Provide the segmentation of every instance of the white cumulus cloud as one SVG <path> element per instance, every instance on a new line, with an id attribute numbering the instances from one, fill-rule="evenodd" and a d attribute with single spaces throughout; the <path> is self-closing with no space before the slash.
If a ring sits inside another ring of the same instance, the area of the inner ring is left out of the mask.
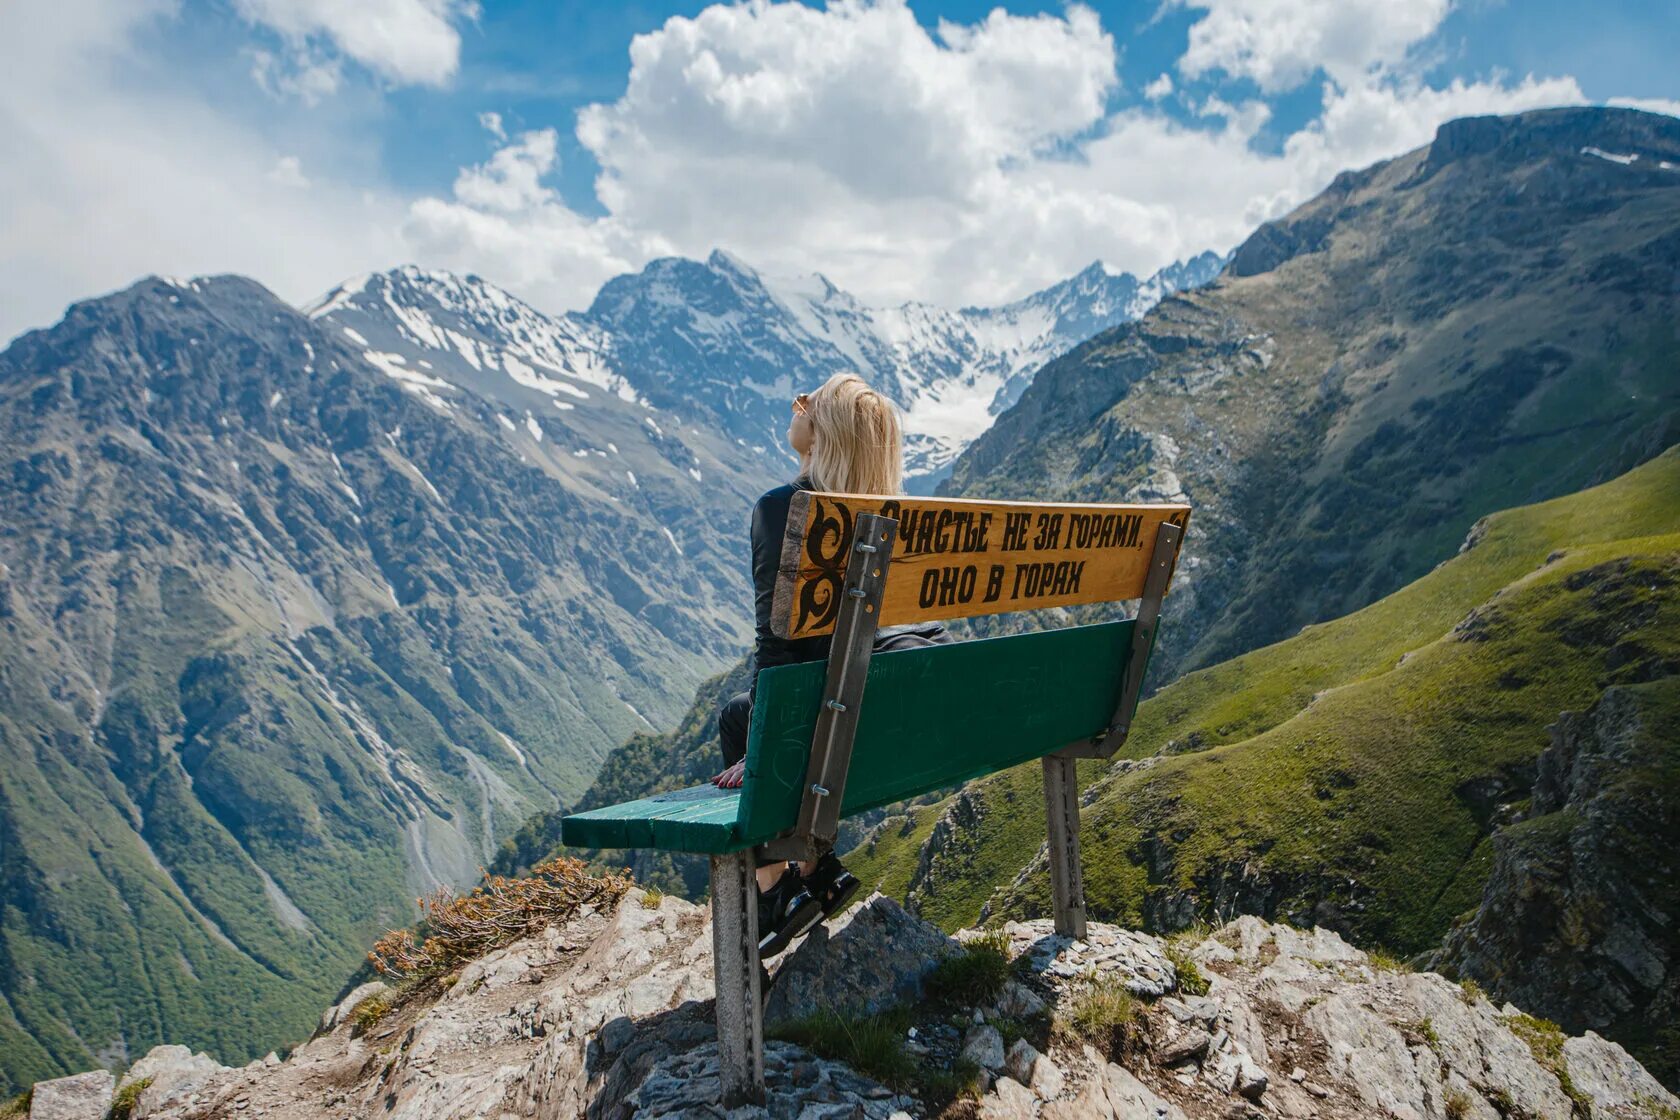
<path id="1" fill-rule="evenodd" d="M 1400 65 L 1407 51 L 1438 24 L 1446 3 L 1416 3 L 1355 34 L 1333 6 L 1308 4 L 1261 39 L 1292 33 L 1295 55 L 1260 57 L 1213 51 L 1214 35 L 1191 36 L 1186 73 L 1215 65 L 1270 78 L 1327 71 L 1320 117 L 1265 149 L 1257 139 L 1272 117 L 1264 100 L 1201 96 L 1193 127 L 1152 104 L 1112 111 L 1118 84 L 1115 42 L 1090 10 L 1074 5 L 1059 16 L 1018 17 L 998 10 L 976 24 L 922 27 L 903 3 L 841 0 L 823 11 L 791 3 L 714 6 L 634 39 L 625 95 L 581 112 L 576 136 L 602 166 L 595 189 L 606 216 L 584 219 L 543 184 L 556 165 L 551 139 L 527 132 L 457 179 L 451 196 L 416 203 L 407 229 L 418 251 L 466 262 L 555 306 L 586 304 L 600 280 L 657 252 L 701 256 L 718 245 L 771 272 L 821 271 L 871 300 L 925 299 L 952 304 L 1001 301 L 1067 276 L 1095 259 L 1142 273 L 1207 248 L 1224 249 L 1325 186 L 1335 174 L 1427 143 L 1438 123 L 1455 116 L 1583 101 L 1574 81 L 1529 79 L 1427 86 Z M 1274 6 L 1198 2 L 1205 20 L 1261 20 Z M 1144 92 L 1150 100 L 1166 96 L 1174 82 L 1165 74 Z"/>
<path id="2" fill-rule="evenodd" d="M 398 229 L 404 205 L 383 191 L 302 172 L 309 153 L 275 148 L 272 141 L 222 115 L 216 106 L 171 83 L 169 74 L 145 73 L 132 42 L 177 14 L 173 4 L 124 0 L 64 0 L 18 7 L 0 37 L 0 252 L 0 346 L 19 330 L 55 321 L 69 302 L 122 287 L 147 274 L 245 273 L 294 300 L 308 297 L 345 275 L 402 259 Z"/>
<path id="3" fill-rule="evenodd" d="M 1335 174 L 1424 145 L 1445 119 L 1585 101 L 1572 78 L 1502 77 L 1429 85 L 1415 62 L 1446 7 L 1432 0 L 1376 11 L 1369 0 L 1345 0 L 1375 22 L 1351 29 L 1337 8 L 1310 0 L 1281 16 L 1257 0 L 1181 0 L 1200 11 L 1180 66 L 1128 99 L 1118 80 L 1116 42 L 1087 7 L 1025 18 L 998 10 L 978 22 L 923 27 L 901 0 L 715 5 L 633 39 L 624 94 L 579 113 L 575 138 L 599 164 L 591 213 L 569 206 L 557 188 L 565 121 L 518 129 L 485 108 L 485 157 L 458 170 L 448 191 L 405 197 L 372 181 L 364 142 L 342 115 L 313 110 L 319 126 L 274 133 L 233 116 L 160 67 L 138 82 L 136 42 L 182 11 L 169 0 L 67 0 L 23 7 L 0 44 L 0 292 L 0 336 L 53 319 L 66 301 L 122 285 L 147 272 L 243 271 L 300 300 L 353 273 L 409 260 L 483 275 L 552 310 L 586 305 L 603 281 L 662 255 L 702 256 L 718 246 L 776 274 L 820 270 L 869 301 L 921 299 L 953 305 L 1001 302 L 1066 277 L 1096 259 L 1141 274 L 1208 248 L 1223 250 L 1324 187 Z M 294 57 L 255 63 L 289 100 L 270 109 L 300 116 L 363 68 L 385 82 L 446 80 L 459 64 L 458 24 L 472 12 L 456 0 L 375 0 L 364 6 L 313 0 L 236 0 L 241 12 L 275 31 Z M 1272 87 L 1314 80 L 1322 89 L 1319 113 L 1285 135 L 1247 79 Z"/>
<path id="4" fill-rule="evenodd" d="M 1435 32 L 1450 9 L 1447 0 L 1177 0 L 1178 5 L 1207 13 L 1190 28 L 1188 48 L 1177 65 L 1182 74 L 1194 78 L 1217 69 L 1233 77 L 1250 77 L 1267 93 L 1296 88 L 1321 68 L 1344 87 L 1355 83 L 1374 70 L 1401 62 L 1411 47 Z"/>
<path id="5" fill-rule="evenodd" d="M 1650 112 L 1680 117 L 1680 99 L 1639 98 L 1629 97 L 1611 97 L 1606 104 L 1613 106 L 1638 109 Z"/>
<path id="6" fill-rule="evenodd" d="M 581 305 L 607 280 L 671 248 L 655 239 L 636 239 L 618 221 L 585 219 L 564 204 L 557 192 L 543 181 L 558 168 L 558 134 L 552 129 L 532 130 L 508 140 L 499 117 L 480 123 L 503 144 L 485 162 L 460 170 L 449 198 L 425 197 L 412 203 L 402 230 L 411 255 L 432 265 L 481 273 L 552 309 Z"/>
<path id="7" fill-rule="evenodd" d="M 449 79 L 458 69 L 461 43 L 456 20 L 476 17 L 477 5 L 466 0 L 235 0 L 235 7 L 247 20 L 271 28 L 308 59 L 310 50 L 325 42 L 369 69 L 395 82 L 438 85 Z M 325 80 L 318 72 L 331 64 L 311 59 L 301 68 L 317 93 Z"/>

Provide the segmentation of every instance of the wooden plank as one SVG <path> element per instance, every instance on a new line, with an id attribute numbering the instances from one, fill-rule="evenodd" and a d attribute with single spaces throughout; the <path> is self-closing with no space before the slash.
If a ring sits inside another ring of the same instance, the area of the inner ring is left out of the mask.
<path id="1" fill-rule="evenodd" d="M 1158 526 L 1165 522 L 1187 527 L 1189 506 L 1172 504 L 1146 505 L 1006 502 L 963 499 L 836 494 L 799 491 L 792 497 L 771 618 L 777 635 L 798 639 L 832 632 L 838 613 L 857 517 L 872 512 L 899 520 L 899 530 L 880 618 L 881 626 L 1134 598 L 1142 595 Z"/>
<path id="2" fill-rule="evenodd" d="M 721 1099 L 726 1110 L 749 1104 L 763 1104 L 765 1090 L 757 915 L 757 892 L 753 858 L 748 851 L 730 855 L 714 855 L 710 861 L 713 922 L 713 948 Z"/>
<path id="3" fill-rule="evenodd" d="M 1042 760 L 1047 816 L 1048 858 L 1051 870 L 1054 926 L 1058 934 L 1077 939 L 1084 939 L 1088 930 L 1079 841 L 1079 794 L 1075 760 L 1071 758 L 1048 756 Z"/>
<path id="4" fill-rule="evenodd" d="M 936 790 L 1049 754 L 1070 743 L 1102 735 L 1110 724 L 1132 646 L 1133 622 L 1122 621 L 874 654 L 869 667 L 841 808 L 842 817 Z M 761 843 L 794 826 L 802 804 L 811 742 L 824 695 L 827 664 L 815 661 L 761 670 L 749 740 L 738 838 L 741 843 Z"/>
<path id="5" fill-rule="evenodd" d="M 1054 753 L 1067 757 L 1095 757 L 1119 707 L 1131 658 L 1149 656 L 1151 644 L 1134 642 L 1135 620 L 1120 621 L 872 655 L 839 809 L 842 818 Z M 795 826 L 804 800 L 812 743 L 825 694 L 827 662 L 770 667 L 760 674 L 746 760 L 747 780 L 743 790 L 725 793 L 702 787 L 575 814 L 562 820 L 562 840 L 569 845 L 598 848 L 632 847 L 704 853 L 731 852 L 767 842 Z"/>
<path id="6" fill-rule="evenodd" d="M 708 785 L 608 806 L 567 816 L 561 820 L 561 841 L 568 846 L 599 849 L 650 848 L 707 853 L 724 853 L 738 850 L 742 845 L 736 842 L 740 790 L 722 791 Z"/>

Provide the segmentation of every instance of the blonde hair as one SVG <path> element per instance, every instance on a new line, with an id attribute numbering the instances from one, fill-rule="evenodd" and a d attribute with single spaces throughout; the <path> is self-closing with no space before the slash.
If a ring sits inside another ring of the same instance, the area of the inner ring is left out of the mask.
<path id="1" fill-rule="evenodd" d="M 853 373 L 836 373 L 810 396 L 808 414 L 813 430 L 812 447 L 804 465 L 816 490 L 843 493 L 896 495 L 900 492 L 903 470 L 901 426 L 896 406 Z"/>

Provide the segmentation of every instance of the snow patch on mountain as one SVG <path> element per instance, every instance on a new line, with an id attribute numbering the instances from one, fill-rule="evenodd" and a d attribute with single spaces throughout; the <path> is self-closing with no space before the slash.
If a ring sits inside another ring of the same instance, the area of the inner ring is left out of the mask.
<path id="1" fill-rule="evenodd" d="M 309 315 L 332 322 L 384 371 L 441 408 L 450 404 L 434 390 L 455 387 L 529 411 L 524 391 L 542 394 L 564 412 L 598 391 L 716 429 L 738 445 L 780 461 L 790 399 L 838 372 L 857 372 L 898 404 L 904 414 L 907 472 L 912 490 L 929 490 L 959 453 L 1019 397 L 1039 367 L 1100 331 L 1142 315 L 1168 294 L 1207 283 L 1225 263 L 1211 252 L 1142 280 L 1094 264 L 1066 281 L 1002 307 L 951 309 L 920 303 L 871 308 L 818 273 L 800 277 L 767 276 L 720 249 L 702 262 L 670 257 L 608 282 L 587 312 L 548 316 L 479 278 L 409 267 L 354 278 L 305 308 Z M 656 443 L 667 437 L 651 414 L 645 419 Z"/>

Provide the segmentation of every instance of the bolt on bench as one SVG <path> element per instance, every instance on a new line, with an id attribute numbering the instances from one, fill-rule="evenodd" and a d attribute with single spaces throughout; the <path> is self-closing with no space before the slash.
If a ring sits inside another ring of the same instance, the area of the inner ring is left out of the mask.
<path id="1" fill-rule="evenodd" d="M 799 492 L 792 498 L 775 596 L 774 628 L 785 637 L 833 634 L 828 661 L 771 667 L 759 673 L 741 789 L 725 791 L 706 785 L 567 816 L 561 823 L 562 841 L 576 847 L 653 849 L 710 854 L 719 1056 L 724 1102 L 729 1105 L 763 1099 L 763 1063 L 755 868 L 758 857 L 806 859 L 833 845 L 840 819 L 1042 758 L 1056 929 L 1072 938 L 1086 935 L 1075 760 L 1110 757 L 1127 737 L 1189 514 L 1188 506 L 1000 502 Z M 872 655 L 874 633 L 883 625 L 1128 599 L 1140 600 L 1136 618 Z"/>

